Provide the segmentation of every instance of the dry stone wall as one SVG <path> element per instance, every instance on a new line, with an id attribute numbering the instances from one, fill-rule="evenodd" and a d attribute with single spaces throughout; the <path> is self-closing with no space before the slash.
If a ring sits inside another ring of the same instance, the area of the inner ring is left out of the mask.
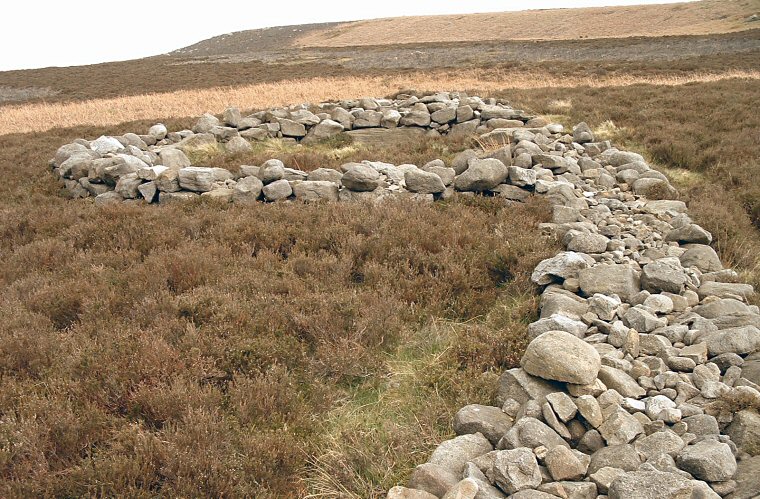
<path id="1" fill-rule="evenodd" d="M 390 489 L 388 498 L 494 499 L 499 498 L 747 498 L 760 496 L 760 390 L 760 309 L 748 303 L 755 290 L 723 265 L 711 245 L 712 235 L 689 218 L 687 208 L 665 176 L 651 168 L 639 154 L 620 150 L 598 140 L 583 122 L 570 132 L 499 103 L 459 94 L 401 95 L 392 100 L 369 99 L 321 104 L 314 114 L 306 106 L 271 110 L 244 117 L 232 108 L 220 119 L 206 114 L 191 131 L 170 132 L 158 124 L 146 134 L 83 140 L 61 147 L 50 165 L 74 197 L 94 196 L 96 203 L 165 202 L 204 196 L 240 203 L 300 199 L 305 201 L 371 199 L 401 196 L 433 201 L 461 193 L 500 196 L 515 203 L 537 193 L 553 204 L 553 220 L 540 228 L 562 240 L 566 250 L 538 264 L 531 278 L 541 291 L 540 318 L 528 327 L 531 340 L 519 367 L 501 374 L 495 406 L 471 404 L 459 410 L 452 424 L 458 436 L 441 444 L 412 474 L 409 484 Z M 190 164 L 187 155 L 194 148 L 224 146 L 232 152 L 250 147 L 247 141 L 276 135 L 306 141 L 363 129 L 398 128 L 419 134 L 480 134 L 482 143 L 499 143 L 500 147 L 462 152 L 450 165 L 437 159 L 421 166 L 369 162 L 345 164 L 340 170 L 297 171 L 273 159 L 259 166 L 242 166 L 239 173 Z"/>
<path id="2" fill-rule="evenodd" d="M 393 99 L 364 99 L 271 109 L 243 117 L 237 108 L 226 109 L 221 119 L 209 114 L 202 116 L 191 130 L 169 132 L 163 124 L 157 124 L 141 135 L 130 133 L 116 137 L 104 136 L 91 141 L 80 139 L 59 149 L 51 163 L 54 172 L 74 198 L 94 197 L 97 204 L 143 201 L 163 203 L 186 200 L 201 196 L 232 202 L 272 201 L 298 199 L 305 201 L 371 199 L 400 194 L 424 200 L 445 198 L 457 190 L 464 192 L 493 192 L 522 198 L 529 193 L 511 187 L 531 187 L 535 179 L 534 173 L 513 165 L 508 148 L 477 154 L 469 152 L 449 167 L 438 160 L 425 165 L 394 165 L 376 162 L 343 165 L 340 171 L 323 168 L 310 172 L 289 168 L 276 159 L 260 165 L 242 165 L 238 173 L 191 163 L 192 152 L 222 150 L 230 154 L 250 151 L 252 141 L 276 138 L 287 141 L 307 143 L 345 133 L 359 140 L 382 140 L 393 137 L 469 136 L 479 132 L 485 142 L 507 146 L 512 137 L 534 139 L 537 134 L 546 142 L 563 136 L 563 128 L 526 114 L 494 99 L 483 99 L 459 93 L 439 93 L 432 95 L 399 94 Z M 528 169 L 534 165 L 527 155 L 517 162 Z"/>

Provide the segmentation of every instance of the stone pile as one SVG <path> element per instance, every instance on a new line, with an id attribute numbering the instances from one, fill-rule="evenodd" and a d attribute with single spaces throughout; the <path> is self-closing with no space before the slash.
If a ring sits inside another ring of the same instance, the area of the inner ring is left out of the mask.
<path id="1" fill-rule="evenodd" d="M 81 139 L 61 147 L 50 164 L 54 172 L 74 198 L 94 197 L 98 205 L 136 201 L 165 202 L 193 199 L 199 195 L 224 201 L 244 202 L 301 199 L 306 201 L 372 199 L 398 194 L 426 200 L 445 198 L 455 191 L 494 193 L 521 200 L 529 195 L 541 170 L 533 171 L 534 162 L 526 151 L 561 155 L 562 151 L 549 148 L 548 144 L 560 141 L 569 145 L 572 141 L 560 125 L 553 125 L 512 108 L 506 103 L 455 93 L 440 93 L 418 97 L 402 93 L 394 99 L 366 99 L 324 103 L 311 107 L 305 105 L 261 111 L 245 117 L 235 108 L 226 109 L 221 119 L 209 114 L 202 116 L 191 130 L 171 132 L 162 124 L 155 125 L 142 135 L 131 133 L 116 137 L 104 136 L 92 141 Z M 481 134 L 483 142 L 502 145 L 489 152 L 467 151 L 448 166 L 439 160 L 421 166 L 367 162 L 343 165 L 340 171 L 322 168 L 309 172 L 289 168 L 276 159 L 259 166 L 243 165 L 238 172 L 192 164 L 190 157 L 197 151 L 225 151 L 231 155 L 251 150 L 251 141 L 269 138 L 304 142 L 329 138 L 340 133 L 365 132 L 368 130 L 384 133 L 402 129 L 406 135 L 442 136 Z M 517 151 L 524 152 L 513 165 L 509 141 L 516 140 Z M 561 158 L 548 158 L 554 166 L 562 162 Z"/>
<path id="2" fill-rule="evenodd" d="M 228 201 L 325 200 L 382 199 L 395 194 L 426 200 L 444 199 L 458 192 L 500 196 L 518 202 L 533 194 L 543 195 L 553 206 L 553 220 L 541 228 L 562 240 L 566 250 L 538 264 L 531 279 L 542 289 L 540 318 L 529 326 L 530 342 L 520 366 L 500 376 L 496 406 L 468 405 L 455 414 L 454 429 L 458 436 L 441 444 L 426 463 L 416 468 L 407 487 L 391 488 L 388 498 L 494 499 L 499 498 L 747 498 L 760 496 L 760 309 L 748 303 L 755 290 L 739 281 L 736 273 L 724 267 L 711 245 L 712 235 L 689 218 L 686 207 L 664 175 L 652 169 L 639 154 L 615 149 L 608 141 L 598 141 L 584 122 L 565 133 L 564 127 L 524 115 L 505 104 L 457 94 L 321 104 L 322 113 L 311 114 L 305 107 L 271 110 L 244 118 L 229 109 L 221 120 L 204 115 L 193 130 L 170 133 L 160 124 L 146 134 L 83 140 L 60 147 L 51 165 L 74 196 L 94 196 L 97 203 L 184 200 L 201 195 Z M 222 141 L 230 151 L 261 134 L 320 138 L 326 129 L 337 131 L 371 126 L 428 127 L 427 133 L 454 133 L 468 125 L 467 134 L 479 132 L 482 143 L 497 142 L 500 147 L 464 151 L 448 165 L 438 159 L 420 167 L 373 162 L 345 164 L 339 171 L 321 168 L 308 173 L 288 168 L 275 159 L 258 166 L 242 166 L 239 173 L 189 164 L 188 155 L 194 148 L 215 147 Z"/>
<path id="3" fill-rule="evenodd" d="M 513 164 L 523 164 L 536 174 L 535 192 L 544 193 L 553 205 L 553 220 L 541 228 L 557 236 L 567 250 L 538 264 L 531 278 L 542 289 L 539 320 L 529 325 L 530 342 L 519 367 L 503 373 L 498 384 L 497 406 L 467 405 L 454 418 L 456 437 L 441 444 L 425 463 L 416 468 L 407 487 L 391 488 L 388 499 L 411 498 L 477 499 L 516 498 L 742 498 L 760 497 L 760 332 L 760 309 L 748 303 L 754 287 L 737 282 L 737 273 L 724 267 L 711 245 L 712 235 L 689 218 L 686 207 L 663 175 L 651 169 L 640 155 L 595 142 L 592 132 L 583 123 L 573 130 L 573 141 L 542 135 L 539 141 L 511 134 Z"/>

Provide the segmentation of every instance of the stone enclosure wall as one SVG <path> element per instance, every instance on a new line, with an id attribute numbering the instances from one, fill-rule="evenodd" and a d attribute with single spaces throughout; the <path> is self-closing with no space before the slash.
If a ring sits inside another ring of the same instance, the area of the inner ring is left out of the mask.
<path id="1" fill-rule="evenodd" d="M 493 99 L 487 100 L 462 94 L 439 93 L 420 97 L 402 94 L 393 99 L 366 99 L 321 104 L 314 106 L 303 105 L 262 111 L 243 117 L 237 108 L 226 109 L 221 120 L 210 114 L 202 116 L 191 130 L 171 132 L 159 123 L 143 135 L 131 134 L 115 137 L 104 136 L 92 141 L 81 139 L 61 147 L 50 165 L 73 197 L 94 197 L 97 204 L 143 201 L 163 203 L 194 198 L 199 195 L 232 202 L 274 201 L 286 199 L 333 200 L 366 199 L 398 194 L 429 200 L 448 197 L 456 190 L 466 192 L 493 192 L 521 199 L 530 193 L 513 187 L 531 187 L 535 182 L 532 157 L 526 153 L 512 162 L 511 151 L 503 147 L 489 153 L 467 151 L 450 166 L 436 160 L 420 167 L 373 162 L 343 165 L 340 171 L 322 168 L 309 172 L 288 168 L 276 159 L 259 166 L 242 165 L 239 172 L 193 165 L 188 157 L 195 151 L 225 150 L 229 155 L 251 150 L 251 142 L 271 138 L 308 143 L 345 133 L 359 141 L 377 141 L 438 136 L 467 136 L 480 133 L 486 143 L 506 145 L 513 139 L 528 139 L 516 151 L 541 153 L 535 141 L 545 144 L 560 138 L 569 145 L 573 138 L 563 135 L 563 127 L 525 114 Z M 472 158 L 478 159 L 475 165 L 467 165 Z"/>
<path id="2" fill-rule="evenodd" d="M 583 122 L 570 131 L 514 110 L 506 104 L 458 94 L 443 93 L 424 96 L 399 95 L 393 100 L 370 99 L 322 104 L 313 113 L 304 106 L 266 111 L 245 117 L 230 108 L 221 121 L 210 115 L 202 117 L 192 131 L 169 132 L 158 124 L 146 134 L 83 140 L 61 147 L 50 165 L 74 197 L 95 196 L 95 203 L 168 202 L 202 196 L 240 203 L 294 199 L 343 201 L 401 196 L 431 201 L 456 195 L 480 193 L 518 202 L 532 195 L 544 195 L 553 206 L 553 220 L 540 228 L 560 238 L 567 250 L 539 264 L 531 277 L 541 291 L 540 318 L 529 326 L 531 341 L 519 367 L 501 374 L 496 406 L 468 405 L 457 412 L 453 427 L 458 436 L 439 445 L 427 462 L 415 468 L 409 484 L 390 489 L 388 498 L 642 498 L 747 498 L 760 496 L 760 390 L 760 310 L 748 301 L 755 292 L 750 285 L 739 283 L 737 273 L 724 267 L 711 245 L 712 235 L 689 218 L 686 206 L 665 176 L 649 167 L 641 155 L 616 149 L 609 142 L 598 141 Z M 419 166 L 370 162 L 345 164 L 340 170 L 297 171 L 273 159 L 259 166 L 242 166 L 239 173 L 191 165 L 186 154 L 196 148 L 225 146 L 230 153 L 250 147 L 248 141 L 276 136 L 309 142 L 341 133 L 368 134 L 479 134 L 481 143 L 499 144 L 493 148 L 463 151 L 450 165 L 438 160 Z"/>

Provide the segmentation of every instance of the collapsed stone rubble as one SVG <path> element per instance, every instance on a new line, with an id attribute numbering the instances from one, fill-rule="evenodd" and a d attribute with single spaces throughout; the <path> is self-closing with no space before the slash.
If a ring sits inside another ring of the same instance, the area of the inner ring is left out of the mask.
<path id="1" fill-rule="evenodd" d="M 527 328 L 531 341 L 518 367 L 501 374 L 495 406 L 471 404 L 458 410 L 453 423 L 457 437 L 442 443 L 412 474 L 408 485 L 391 488 L 388 498 L 496 499 L 501 498 L 747 498 L 760 496 L 760 310 L 749 302 L 755 290 L 722 264 L 711 244 L 713 235 L 690 219 L 684 202 L 664 175 L 650 167 L 641 155 L 616 149 L 607 141 L 596 141 L 592 130 L 583 122 L 570 131 L 497 102 L 451 92 L 425 96 L 399 95 L 393 100 L 371 99 L 320 104 L 314 113 L 305 106 L 276 109 L 245 116 L 229 108 L 221 119 L 205 114 L 191 131 L 171 132 L 158 124 L 146 134 L 82 140 L 61 147 L 50 164 L 74 197 L 92 197 L 100 204 L 142 201 L 164 203 L 204 196 L 235 203 L 288 200 L 377 200 L 396 195 L 425 200 L 447 199 L 456 192 L 494 195 L 516 202 L 540 194 L 553 205 L 553 220 L 540 228 L 560 239 L 566 250 L 538 264 L 531 278 L 541 290 L 540 317 Z M 250 141 L 274 136 L 309 141 L 357 130 L 391 130 L 401 126 L 422 135 L 480 135 L 481 143 L 497 143 L 498 147 L 462 152 L 448 165 L 438 159 L 422 166 L 366 162 L 302 172 L 273 159 L 259 166 L 242 166 L 239 173 L 192 164 L 188 157 L 194 149 L 224 146 L 231 153 L 247 150 Z"/>
<path id="2" fill-rule="evenodd" d="M 553 221 L 541 227 L 559 238 L 567 249 L 537 265 L 531 280 L 542 288 L 539 319 L 528 326 L 530 341 L 519 366 L 500 375 L 496 406 L 468 405 L 455 414 L 454 429 L 458 436 L 440 445 L 427 462 L 415 468 L 407 487 L 394 487 L 388 498 L 496 499 L 505 497 L 524 498 L 750 498 L 760 496 L 760 390 L 760 309 L 747 301 L 755 293 L 752 286 L 737 282 L 737 273 L 723 267 L 713 247 L 711 234 L 692 221 L 665 177 L 651 169 L 641 156 L 594 142 L 591 131 L 581 124 L 582 131 L 566 149 L 553 144 L 553 150 L 565 151 L 550 160 L 539 152 L 530 156 L 540 158 L 534 191 L 544 193 L 553 205 Z M 651 180 L 664 183 L 653 192 Z M 550 164 L 551 177 L 543 169 Z"/>

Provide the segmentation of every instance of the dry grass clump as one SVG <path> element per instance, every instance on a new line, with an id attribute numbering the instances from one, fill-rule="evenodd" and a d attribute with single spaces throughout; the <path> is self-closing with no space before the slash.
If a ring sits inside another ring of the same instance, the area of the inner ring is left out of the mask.
<path id="1" fill-rule="evenodd" d="M 734 69 L 722 71 L 650 76 L 642 75 L 614 74 L 610 76 L 582 75 L 568 76 L 537 71 L 522 73 L 506 70 L 481 69 L 477 70 L 441 71 L 383 76 L 320 77 L 304 80 L 290 80 L 233 87 L 184 90 L 144 95 L 136 95 L 71 102 L 36 103 L 0 106 L 0 134 L 39 132 L 59 127 L 92 126 L 109 126 L 133 120 L 157 120 L 200 115 L 205 112 L 221 113 L 227 107 L 232 105 L 245 109 L 258 109 L 304 102 L 315 102 L 372 95 L 388 95 L 406 87 L 442 90 L 475 90 L 486 93 L 506 89 L 557 89 L 569 87 L 590 87 L 597 88 L 620 87 L 642 84 L 676 86 L 696 82 L 710 82 L 733 78 L 760 79 L 758 70 Z"/>
<path id="2" fill-rule="evenodd" d="M 549 214 L 540 202 L 511 206 L 498 199 L 473 198 L 432 205 L 409 203 L 307 205 L 290 203 L 244 207 L 203 202 L 164 207 L 121 206 L 98 210 L 91 202 L 64 200 L 44 164 L 58 145 L 78 137 L 100 135 L 103 128 L 0 137 L 3 208 L 0 224 L 0 410 L 0 496 L 263 497 L 301 496 L 313 491 L 375 497 L 404 478 L 421 456 L 449 432 L 451 410 L 466 402 L 490 402 L 490 371 L 515 364 L 535 304 L 528 275 L 537 262 L 556 250 L 532 229 Z M 403 153 L 408 160 L 421 159 L 427 152 L 420 145 Z M 446 147 L 437 141 L 427 151 L 430 160 Z M 145 123 L 119 125 L 115 132 L 143 127 Z M 353 161 L 368 153 L 363 150 L 345 158 Z"/>

